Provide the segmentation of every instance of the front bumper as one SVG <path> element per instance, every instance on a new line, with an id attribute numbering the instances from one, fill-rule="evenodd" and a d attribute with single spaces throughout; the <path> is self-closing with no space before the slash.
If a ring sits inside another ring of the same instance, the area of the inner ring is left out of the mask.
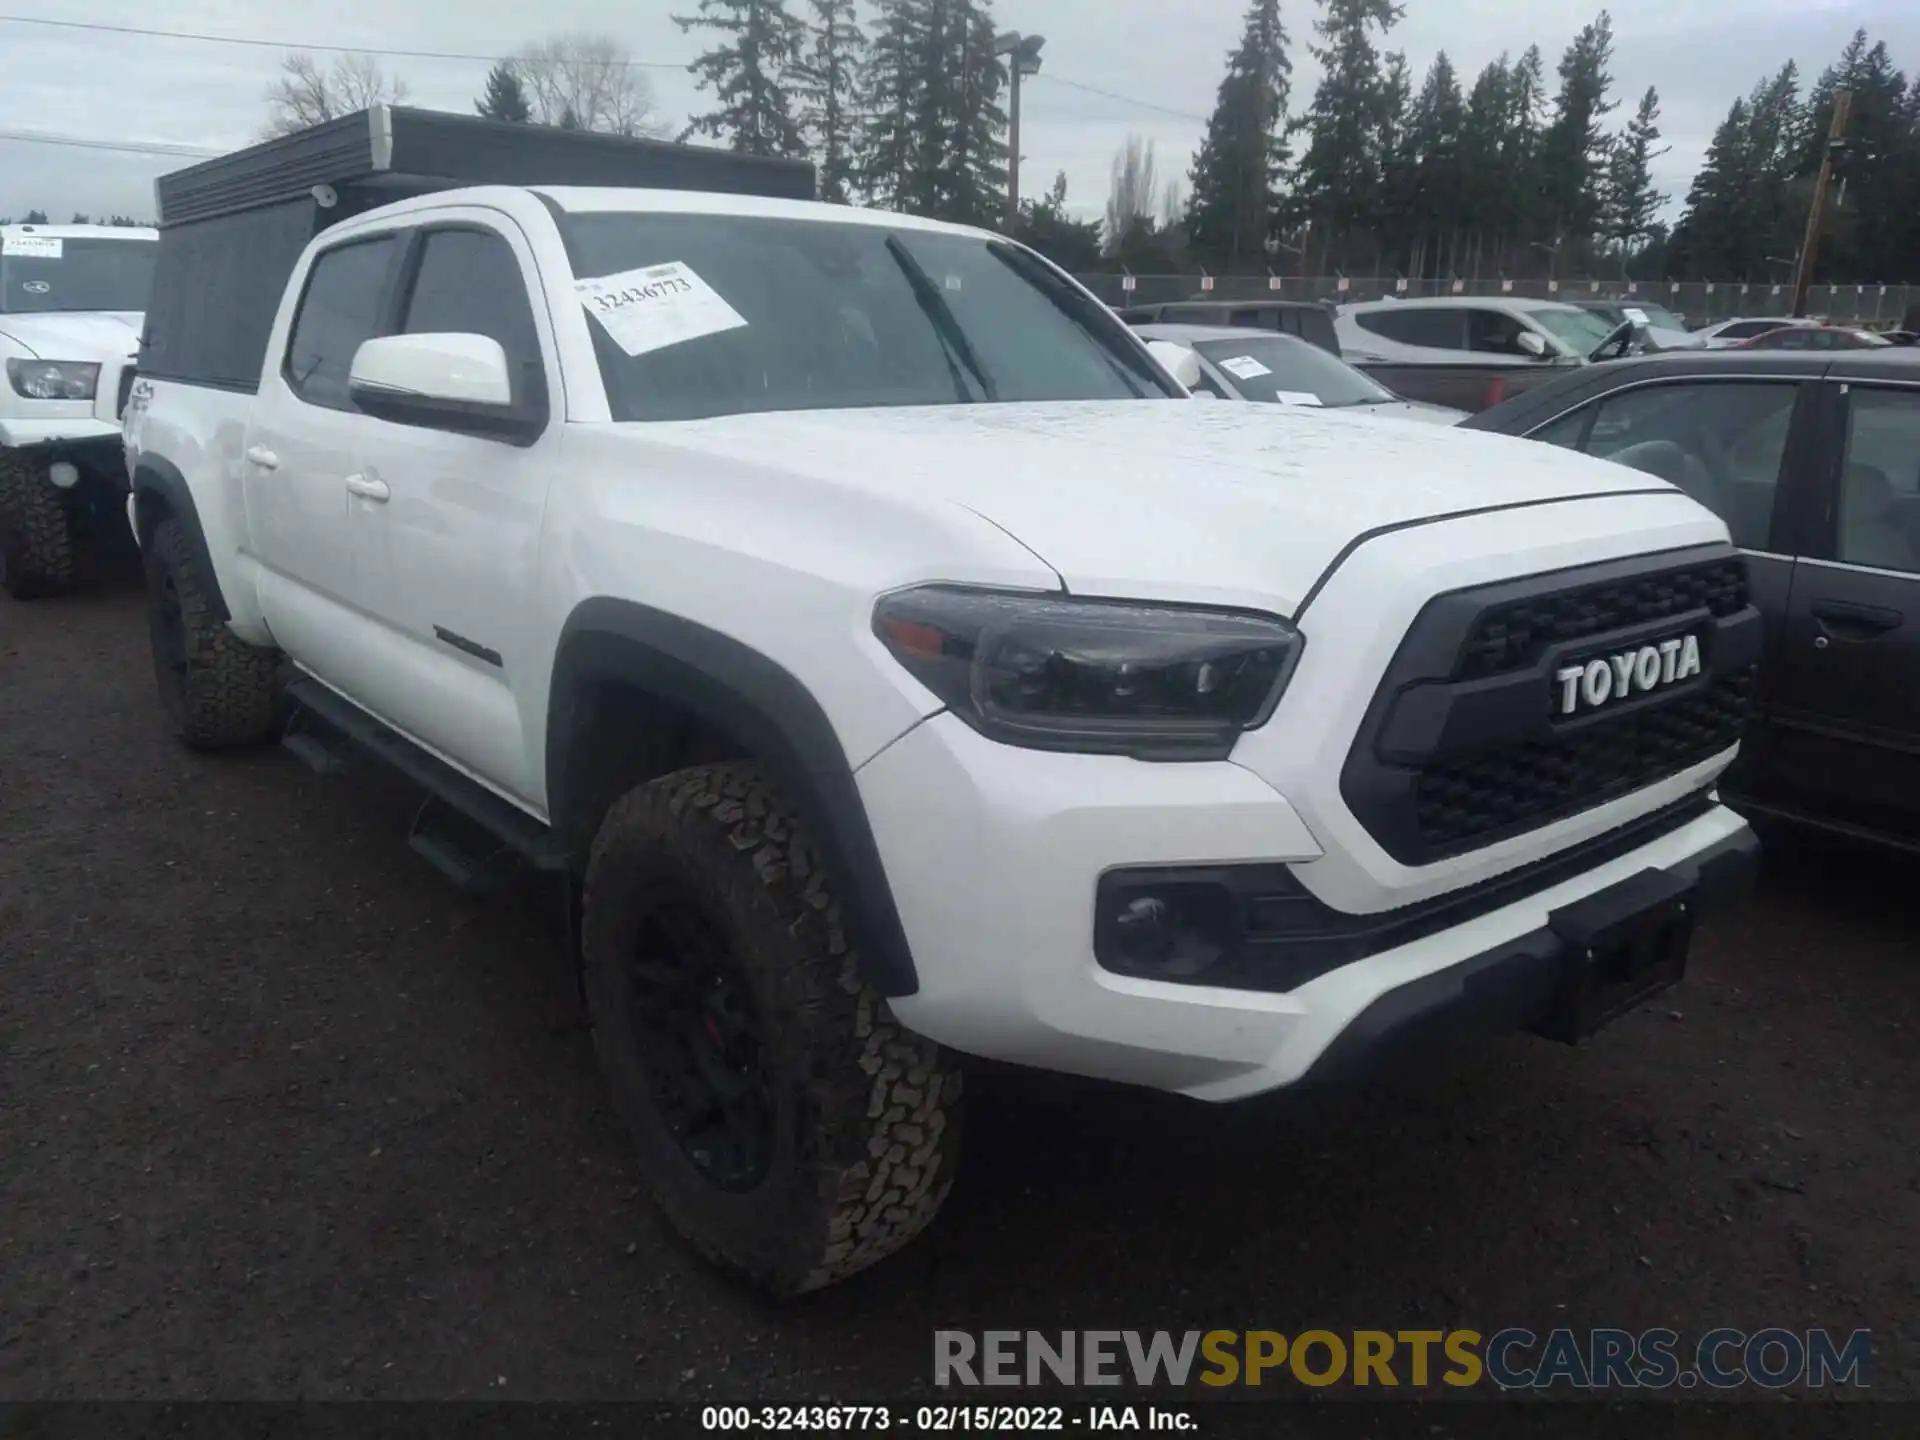
<path id="1" fill-rule="evenodd" d="M 118 422 L 87 416 L 42 419 L 0 416 L 0 448 L 19 449 L 50 447 L 65 449 L 106 446 L 117 451 L 122 441 L 122 432 Z"/>
<path id="2" fill-rule="evenodd" d="M 1139 978 L 1101 968 L 1094 954 L 1095 898 L 1100 876 L 1116 868 L 1318 861 L 1321 847 L 1289 802 L 1258 775 L 1233 762 L 1155 765 L 1114 757 L 1049 754 L 997 745 L 945 713 L 915 728 L 859 770 L 859 786 L 917 966 L 918 991 L 889 1002 L 904 1024 L 963 1053 L 1169 1090 L 1208 1100 L 1230 1100 L 1364 1068 L 1384 1046 L 1415 1034 L 1529 1028 L 1545 1017 L 1562 949 L 1548 929 L 1550 914 L 1649 869 L 1697 874 L 1701 889 L 1718 895 L 1750 868 L 1754 845 L 1744 821 L 1718 804 L 1636 846 L 1507 903 L 1334 968 L 1282 993 Z M 1672 803 L 1710 783 L 1725 759 L 1665 783 L 1657 804 Z M 1645 792 L 1609 807 L 1622 823 L 1652 808 Z"/>

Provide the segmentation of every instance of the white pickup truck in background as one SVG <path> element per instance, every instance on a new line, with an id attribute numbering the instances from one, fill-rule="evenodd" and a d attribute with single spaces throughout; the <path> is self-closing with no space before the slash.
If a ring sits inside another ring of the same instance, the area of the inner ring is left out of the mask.
<path id="1" fill-rule="evenodd" d="M 322 771 L 371 755 L 415 779 L 434 800 L 413 847 L 461 884 L 484 888 L 504 851 L 557 878 L 567 895 L 597 1051 L 658 1203 L 699 1249 L 779 1293 L 831 1283 L 898 1248 L 931 1220 L 955 1174 L 963 1056 L 984 1056 L 1224 1101 L 1365 1071 L 1397 1043 L 1514 1028 L 1577 1041 L 1680 977 L 1694 919 L 1752 870 L 1753 836 L 1713 795 L 1744 722 L 1759 624 L 1723 523 L 1665 482 L 1543 445 L 1331 413 L 1192 403 L 1120 321 L 1047 261 L 991 233 L 799 200 L 656 189 L 484 186 L 419 194 L 329 222 L 301 252 L 263 336 L 257 383 L 241 388 L 144 373 L 125 421 L 133 522 L 146 556 L 157 680 L 173 730 L 201 749 L 284 738 Z M 1679 641 L 1699 669 L 1640 662 Z"/>
<path id="2" fill-rule="evenodd" d="M 127 397 L 157 254 L 155 230 L 87 225 L 0 225 L 0 586 L 20 600 L 59 593 L 73 583 L 80 548 L 98 523 L 119 525 L 126 482 L 120 443 L 120 411 Z"/>

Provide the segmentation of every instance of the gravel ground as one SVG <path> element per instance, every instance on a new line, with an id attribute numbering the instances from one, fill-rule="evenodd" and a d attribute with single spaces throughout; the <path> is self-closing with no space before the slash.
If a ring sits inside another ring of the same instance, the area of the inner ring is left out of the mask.
<path id="1" fill-rule="evenodd" d="M 1701 937 L 1687 984 L 1578 1051 L 1520 1037 L 1361 1091 L 1222 1108 L 1040 1076 L 990 1071 L 977 1088 L 962 1178 L 942 1218 L 917 1247 L 840 1288 L 776 1308 L 692 1259 L 646 1204 L 572 1005 L 551 904 L 531 887 L 482 904 L 460 897 L 403 848 L 411 797 L 382 785 L 316 777 L 278 750 L 222 761 L 187 755 L 161 731 L 136 580 L 122 575 L 59 602 L 0 607 L 0 1397 L 874 1399 L 927 1384 L 933 1328 L 1580 1327 L 1872 1327 L 1878 1395 L 1920 1399 L 1919 863 L 1796 840 L 1774 848 L 1760 895 Z"/>

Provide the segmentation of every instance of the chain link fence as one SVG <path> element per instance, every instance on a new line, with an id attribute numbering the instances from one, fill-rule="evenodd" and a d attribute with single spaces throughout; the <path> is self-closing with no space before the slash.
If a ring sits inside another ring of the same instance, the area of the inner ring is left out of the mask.
<path id="1" fill-rule="evenodd" d="M 1372 277 L 1214 277 L 1210 292 L 1195 275 L 1144 275 L 1133 277 L 1131 291 L 1120 274 L 1079 274 L 1079 281 L 1109 305 L 1168 303 L 1189 300 L 1243 301 L 1259 299 L 1311 300 L 1344 303 L 1389 297 L 1506 296 L 1519 299 L 1636 301 L 1662 305 L 1696 327 L 1743 315 L 1785 314 L 1792 303 L 1790 284 L 1730 282 L 1483 280 L 1433 281 Z M 1920 302 L 1920 285 L 1848 284 L 1809 287 L 1807 315 L 1836 322 L 1889 328 L 1898 325 L 1908 306 Z"/>

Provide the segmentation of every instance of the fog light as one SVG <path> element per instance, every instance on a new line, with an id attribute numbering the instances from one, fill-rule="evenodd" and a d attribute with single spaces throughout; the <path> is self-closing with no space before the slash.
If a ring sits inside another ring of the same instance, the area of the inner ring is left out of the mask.
<path id="1" fill-rule="evenodd" d="M 59 461 L 52 464 L 49 468 L 49 479 L 52 485 L 63 490 L 72 488 L 78 482 L 79 474 L 76 466 L 69 462 Z"/>
<path id="2" fill-rule="evenodd" d="M 1096 949 L 1108 968 L 1143 977 L 1188 978 L 1205 971 L 1227 953 L 1235 927 L 1233 897 L 1223 886 L 1203 883 L 1170 883 L 1147 889 L 1131 889 L 1109 896 L 1096 925 Z"/>

